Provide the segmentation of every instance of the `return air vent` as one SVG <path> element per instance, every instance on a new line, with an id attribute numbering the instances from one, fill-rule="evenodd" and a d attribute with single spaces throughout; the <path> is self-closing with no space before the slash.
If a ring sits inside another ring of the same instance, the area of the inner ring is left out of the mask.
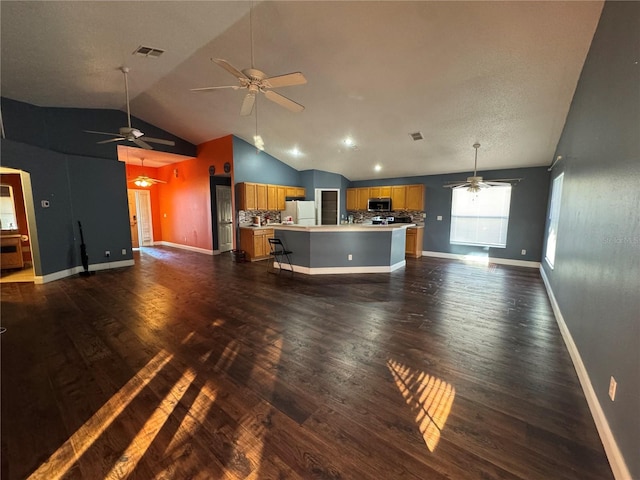
<path id="1" fill-rule="evenodd" d="M 161 49 L 154 48 L 140 45 L 132 54 L 147 57 L 156 58 L 163 54 L 165 51 Z"/>
<path id="2" fill-rule="evenodd" d="M 424 137 L 423 136 L 421 132 L 415 132 L 409 134 L 411 138 L 415 141 L 423 140 Z"/>

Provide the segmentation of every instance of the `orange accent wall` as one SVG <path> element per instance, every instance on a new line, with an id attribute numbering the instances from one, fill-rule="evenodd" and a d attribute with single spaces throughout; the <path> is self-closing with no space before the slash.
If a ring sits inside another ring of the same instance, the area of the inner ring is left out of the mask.
<path id="1" fill-rule="evenodd" d="M 197 158 L 173 164 L 158 168 L 156 178 L 167 181 L 167 184 L 159 184 L 154 187 L 158 190 L 159 206 L 158 212 L 161 228 L 162 240 L 168 242 L 210 250 L 213 248 L 209 170 L 210 165 L 215 166 L 216 172 L 223 172 L 224 163 L 228 162 L 233 166 L 233 145 L 232 136 L 227 136 L 219 139 L 208 141 L 198 146 Z M 173 173 L 177 169 L 177 177 Z"/>
<path id="2" fill-rule="evenodd" d="M 163 179 L 159 177 L 158 169 L 151 167 L 144 167 L 136 165 L 126 164 L 127 188 L 131 190 L 150 190 L 153 231 L 153 237 L 155 242 L 162 240 L 162 235 L 160 211 L 159 190 L 159 184 L 152 185 L 151 187 L 138 187 L 130 181 L 140 175 L 145 175 L 152 178 Z"/>

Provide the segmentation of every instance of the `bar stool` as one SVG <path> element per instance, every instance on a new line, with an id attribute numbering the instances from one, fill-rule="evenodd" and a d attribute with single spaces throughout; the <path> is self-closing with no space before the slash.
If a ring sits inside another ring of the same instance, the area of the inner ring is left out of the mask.
<path id="1" fill-rule="evenodd" d="M 270 256 L 273 257 L 274 265 L 277 260 L 279 269 L 278 274 L 282 272 L 282 267 L 283 257 L 285 257 L 290 269 L 292 276 L 294 272 L 289 255 L 293 253 L 293 252 L 285 248 L 282 242 L 279 238 L 268 238 L 269 243 L 270 247 Z M 269 271 L 270 273 L 274 273 L 270 268 Z"/>

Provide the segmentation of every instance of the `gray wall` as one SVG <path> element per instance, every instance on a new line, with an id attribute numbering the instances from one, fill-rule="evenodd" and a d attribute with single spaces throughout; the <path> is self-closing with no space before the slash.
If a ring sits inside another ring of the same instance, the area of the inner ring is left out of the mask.
<path id="1" fill-rule="evenodd" d="M 491 257 L 507 259 L 531 261 L 541 261 L 549 183 L 549 174 L 546 167 L 511 169 L 477 172 L 485 178 L 519 178 L 523 179 L 512 191 L 507 243 L 507 248 L 488 248 L 449 244 L 452 194 L 450 189 L 442 187 L 446 182 L 465 180 L 473 172 L 453 174 L 410 177 L 352 182 L 349 187 L 359 187 L 379 185 L 425 184 L 425 195 L 426 213 L 423 250 L 436 252 L 457 254 L 486 253 Z M 527 251 L 526 255 L 520 255 L 523 248 Z M 438 221 L 436 216 L 442 216 L 442 220 Z"/>
<path id="2" fill-rule="evenodd" d="M 118 161 L 116 142 L 97 146 L 96 142 L 108 138 L 83 132 L 84 129 L 113 132 L 126 125 L 126 113 L 114 110 L 40 107 L 1 97 L 2 118 L 6 136 L 1 142 L 2 166 L 22 170 L 30 173 L 40 254 L 40 265 L 34 264 L 36 275 L 47 275 L 81 265 L 78 220 L 82 222 L 90 264 L 105 263 L 132 259 L 126 185 L 125 164 Z M 177 144 L 173 147 L 154 144 L 154 149 L 191 156 L 196 156 L 196 146 L 133 117 L 131 124 L 149 136 L 174 140 Z M 50 202 L 50 208 L 41 207 L 42 199 Z M 109 260 L 103 256 L 106 250 L 112 252 Z M 125 255 L 120 254 L 123 247 L 128 251 Z"/>
<path id="3" fill-rule="evenodd" d="M 556 257 L 553 269 L 543 264 L 560 309 L 581 356 L 598 399 L 633 478 L 640 479 L 640 223 L 638 211 L 640 204 L 640 8 L 640 2 L 606 2 L 601 18 L 582 72 L 556 153 L 564 157 L 553 171 L 553 178 L 564 172 Z M 613 375 L 619 384 L 615 402 L 608 398 L 609 379 Z"/>
<path id="4" fill-rule="evenodd" d="M 306 190 L 306 200 L 315 200 L 315 188 L 332 189 L 340 189 L 340 218 L 346 218 L 346 190 L 349 184 L 349 180 L 345 177 L 339 174 L 318 170 L 308 170 L 300 172 L 302 183 Z"/>
<path id="5" fill-rule="evenodd" d="M 68 155 L 8 140 L 0 140 L 2 166 L 26 171 L 30 173 L 40 253 L 40 266 L 36 265 L 36 275 L 46 275 L 81 265 L 80 253 L 80 236 L 77 222 L 81 220 L 90 264 L 132 259 L 131 242 L 128 213 L 125 164 L 119 161 Z M 42 208 L 41 200 L 49 200 L 49 208 Z M 104 257 L 105 249 L 112 253 L 108 260 Z M 123 248 L 127 249 L 126 255 L 120 254 Z"/>

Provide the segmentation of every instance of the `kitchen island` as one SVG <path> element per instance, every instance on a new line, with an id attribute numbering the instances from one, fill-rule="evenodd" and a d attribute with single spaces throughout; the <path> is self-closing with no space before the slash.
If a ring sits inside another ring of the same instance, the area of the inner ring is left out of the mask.
<path id="1" fill-rule="evenodd" d="M 411 224 L 376 225 L 362 224 L 334 225 L 314 225 L 310 226 L 279 224 L 272 224 L 268 226 L 274 229 L 274 236 L 282 240 L 287 249 L 294 253 L 290 255 L 293 271 L 308 274 L 383 273 L 392 272 L 405 266 L 405 253 L 406 229 L 415 225 Z M 289 264 L 283 264 L 282 269 L 289 269 Z"/>

